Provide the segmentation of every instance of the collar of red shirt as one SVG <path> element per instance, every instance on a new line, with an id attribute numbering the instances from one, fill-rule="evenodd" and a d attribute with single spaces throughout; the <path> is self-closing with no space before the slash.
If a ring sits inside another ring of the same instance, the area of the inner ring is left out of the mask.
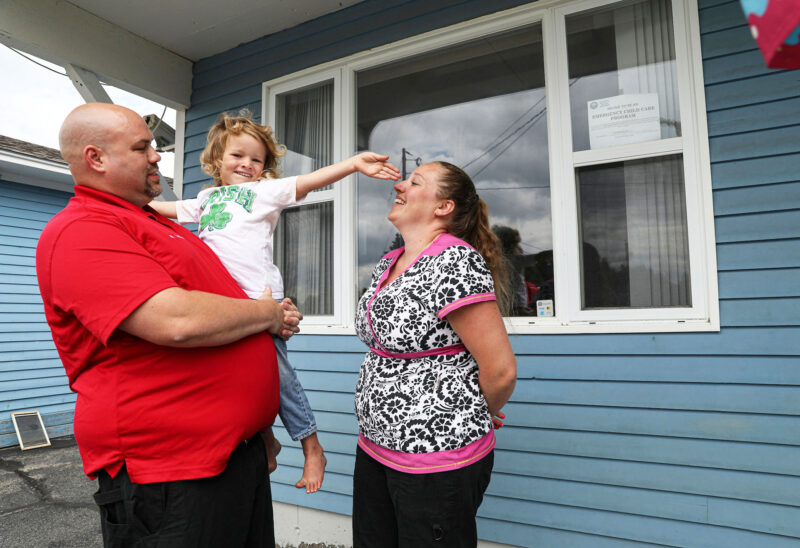
<path id="1" fill-rule="evenodd" d="M 87 205 L 91 205 L 92 202 L 98 202 L 109 205 L 119 206 L 142 215 L 155 218 L 157 214 L 153 209 L 148 206 L 142 208 L 135 205 L 120 197 L 100 190 L 85 186 L 76 184 L 74 187 L 76 197 L 80 201 Z"/>

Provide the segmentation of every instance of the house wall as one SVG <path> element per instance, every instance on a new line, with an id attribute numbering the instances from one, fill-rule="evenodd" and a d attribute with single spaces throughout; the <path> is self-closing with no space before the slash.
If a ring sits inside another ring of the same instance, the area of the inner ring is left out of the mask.
<path id="1" fill-rule="evenodd" d="M 10 414 L 15 411 L 39 410 L 50 437 L 71 433 L 75 396 L 68 388 L 67 379 L 51 337 L 50 331 L 45 319 L 35 271 L 35 249 L 40 234 L 48 220 L 65 206 L 70 197 L 69 193 L 4 181 L 0 178 L 0 447 L 18 444 Z"/>
<path id="2" fill-rule="evenodd" d="M 494 476 L 478 516 L 480 538 L 523 546 L 797 546 L 800 534 L 800 308 L 800 72 L 766 70 L 736 1 L 701 0 L 699 8 L 712 167 L 721 321 L 720 333 L 573 335 L 514 335 L 511 340 L 520 365 L 518 386 L 506 410 L 508 425 L 499 431 Z M 523 3 L 427 0 L 369 1 L 196 63 L 192 106 L 186 116 L 185 196 L 194 196 L 205 179 L 197 162 L 206 131 L 220 111 L 246 107 L 259 116 L 261 82 L 358 51 Z M 350 513 L 356 429 L 352 396 L 364 348 L 354 336 L 301 335 L 290 340 L 291 359 L 315 409 L 329 463 L 323 491 L 310 497 L 294 488 L 303 463 L 301 450 L 280 432 L 286 444 L 272 482 L 275 500 L 343 514 Z"/>

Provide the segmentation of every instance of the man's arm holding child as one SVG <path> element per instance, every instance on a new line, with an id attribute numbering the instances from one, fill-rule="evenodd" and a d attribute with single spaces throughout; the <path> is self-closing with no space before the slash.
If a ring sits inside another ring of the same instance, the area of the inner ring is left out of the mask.
<path id="1" fill-rule="evenodd" d="M 273 298 L 269 289 L 258 299 L 237 299 L 200 291 L 188 291 L 178 287 L 171 287 L 155 294 L 142 304 L 120 323 L 119 329 L 140 338 L 159 345 L 177 347 L 216 346 L 233 342 L 258 332 L 267 331 L 273 334 L 287 336 L 299 331 L 298 324 L 302 316 L 294 306 L 283 306 Z"/>
<path id="2" fill-rule="evenodd" d="M 310 192 L 340 180 L 345 177 L 354 173 L 359 172 L 374 178 L 396 180 L 400 178 L 400 171 L 393 165 L 387 161 L 390 156 L 369 152 L 363 152 L 346 160 L 319 169 L 311 173 L 298 176 L 296 186 L 296 200 L 301 200 Z"/>

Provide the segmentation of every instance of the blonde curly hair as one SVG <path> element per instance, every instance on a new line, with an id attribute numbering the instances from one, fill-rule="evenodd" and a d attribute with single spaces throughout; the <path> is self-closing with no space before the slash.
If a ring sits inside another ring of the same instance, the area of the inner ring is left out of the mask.
<path id="1" fill-rule="evenodd" d="M 217 121 L 209 130 L 206 146 L 200 157 L 201 166 L 204 172 L 210 175 L 214 181 L 213 187 L 223 186 L 220 175 L 221 163 L 229 136 L 249 135 L 264 145 L 266 149 L 265 167 L 258 179 L 271 179 L 278 178 L 277 165 L 277 159 L 285 154 L 285 147 L 278 144 L 270 127 L 261 125 L 253 121 L 251 113 L 247 110 L 241 110 L 237 116 L 223 112 Z"/>

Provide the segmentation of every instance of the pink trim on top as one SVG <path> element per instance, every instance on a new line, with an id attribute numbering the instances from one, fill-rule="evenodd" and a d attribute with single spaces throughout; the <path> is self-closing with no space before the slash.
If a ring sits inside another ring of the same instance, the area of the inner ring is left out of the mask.
<path id="1" fill-rule="evenodd" d="M 465 241 L 458 238 L 448 233 L 441 233 L 420 255 L 420 256 L 424 255 L 433 256 L 439 255 L 444 249 L 457 245 L 462 245 L 474 250 L 474 247 L 469 244 Z"/>
<path id="2" fill-rule="evenodd" d="M 441 348 L 431 349 L 424 351 L 405 353 L 395 353 L 370 347 L 371 351 L 376 354 L 388 358 L 411 359 L 435 355 L 451 355 L 461 353 L 466 351 L 466 347 L 461 343 Z"/>
<path id="3" fill-rule="evenodd" d="M 451 312 L 463 306 L 485 301 L 495 301 L 496 297 L 495 293 L 492 292 L 488 293 L 481 293 L 468 296 L 453 302 L 440 309 L 437 315 L 440 319 L 442 319 Z"/>
<path id="4" fill-rule="evenodd" d="M 368 440 L 359 432 L 358 445 L 373 458 L 382 464 L 397 471 L 413 474 L 420 474 L 442 472 L 466 467 L 480 460 L 493 450 L 496 442 L 493 429 L 488 434 L 462 448 L 431 453 L 407 453 L 391 450 L 378 445 Z"/>

